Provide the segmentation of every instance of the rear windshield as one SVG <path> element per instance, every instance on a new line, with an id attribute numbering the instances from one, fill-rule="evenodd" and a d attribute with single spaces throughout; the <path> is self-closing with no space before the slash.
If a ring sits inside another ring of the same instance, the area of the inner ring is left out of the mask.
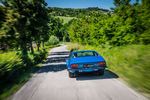
<path id="1" fill-rule="evenodd" d="M 81 57 L 94 56 L 98 56 L 98 54 L 96 52 L 92 51 L 86 51 L 88 52 L 83 51 L 85 52 L 80 52 L 74 53 L 73 58 Z"/>

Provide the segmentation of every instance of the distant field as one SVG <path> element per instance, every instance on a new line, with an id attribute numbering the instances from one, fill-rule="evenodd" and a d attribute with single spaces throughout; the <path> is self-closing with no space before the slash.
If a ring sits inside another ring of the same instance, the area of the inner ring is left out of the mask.
<path id="1" fill-rule="evenodd" d="M 76 17 L 69 17 L 61 16 L 57 16 L 57 18 L 63 19 L 64 22 L 62 23 L 65 24 L 67 23 L 74 18 Z"/>

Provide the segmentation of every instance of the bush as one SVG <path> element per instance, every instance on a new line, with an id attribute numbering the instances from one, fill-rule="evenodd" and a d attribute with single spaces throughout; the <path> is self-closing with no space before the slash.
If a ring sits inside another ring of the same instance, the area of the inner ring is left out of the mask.
<path id="1" fill-rule="evenodd" d="M 49 49 L 55 47 L 59 45 L 49 45 L 51 46 L 46 46 L 45 49 L 38 51 L 37 52 L 36 48 L 34 54 L 30 54 L 28 51 L 28 55 L 22 55 L 22 53 L 21 51 L 17 51 L 1 52 L 0 55 L 0 88 L 0 100 L 7 99 L 7 97 L 13 94 L 17 90 L 29 79 L 32 74 L 33 73 L 40 67 L 40 63 L 42 63 L 47 58 Z"/>
<path id="2" fill-rule="evenodd" d="M 52 35 L 49 39 L 47 43 L 45 44 L 48 45 L 55 45 L 59 43 L 59 40 L 56 36 Z"/>
<path id="3" fill-rule="evenodd" d="M 0 80 L 2 80 L 0 83 L 4 83 L 6 81 L 11 81 L 16 76 L 21 72 L 19 71 L 23 71 L 20 69 L 23 69 L 24 65 L 20 56 L 15 54 L 15 52 L 10 52 L 6 53 L 0 54 Z"/>
<path id="4" fill-rule="evenodd" d="M 40 53 L 36 53 L 33 55 L 33 59 L 34 65 L 41 63 L 45 58 L 46 60 L 47 53 L 49 52 L 43 51 L 38 52 Z"/>

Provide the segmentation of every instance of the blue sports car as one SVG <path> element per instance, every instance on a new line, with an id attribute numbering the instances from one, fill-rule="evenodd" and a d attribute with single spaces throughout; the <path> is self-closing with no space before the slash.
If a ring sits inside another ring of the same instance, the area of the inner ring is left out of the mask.
<path id="1" fill-rule="evenodd" d="M 97 75 L 103 75 L 104 73 L 104 71 L 106 67 L 106 63 L 103 57 L 95 51 L 74 51 L 76 52 L 71 52 L 68 59 L 66 59 L 67 67 L 67 68 L 69 72 L 69 77 L 72 78 L 76 76 L 80 73 L 89 72 L 95 72 L 99 74 Z"/>

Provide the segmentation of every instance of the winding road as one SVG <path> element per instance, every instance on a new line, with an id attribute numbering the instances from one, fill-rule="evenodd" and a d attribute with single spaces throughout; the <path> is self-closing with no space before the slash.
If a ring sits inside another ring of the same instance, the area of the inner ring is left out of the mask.
<path id="1" fill-rule="evenodd" d="M 66 69 L 66 65 L 65 60 L 68 56 L 69 52 L 67 50 L 65 45 L 63 46 L 62 46 L 51 49 L 47 60 L 42 66 L 30 79 L 23 87 L 14 94 L 13 99 L 14 100 L 149 100 L 133 90 L 118 80 L 118 76 L 114 73 L 107 70 L 106 70 L 104 75 L 102 76 L 97 76 L 93 74 L 85 74 L 81 75 L 78 77 L 74 78 L 70 78 L 68 77 L 68 73 Z"/>

